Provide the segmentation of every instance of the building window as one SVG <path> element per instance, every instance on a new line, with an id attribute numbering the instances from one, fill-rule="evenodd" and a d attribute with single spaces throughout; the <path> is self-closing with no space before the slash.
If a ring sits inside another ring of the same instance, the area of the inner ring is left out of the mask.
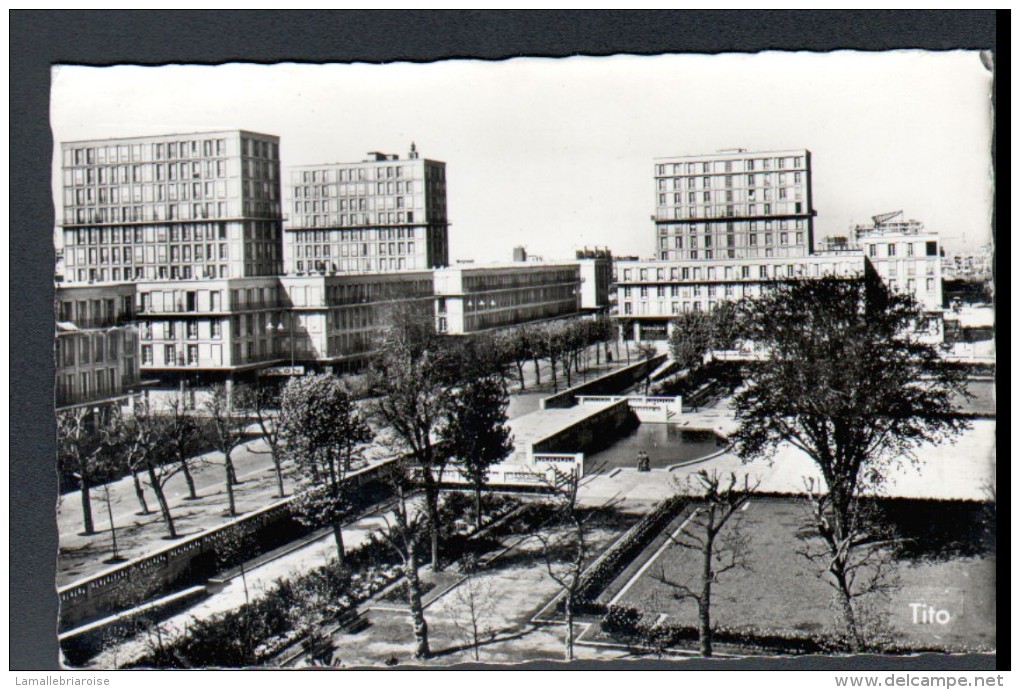
<path id="1" fill-rule="evenodd" d="M 886 254 L 890 257 L 895 257 L 896 255 L 896 245 L 893 243 L 889 243 L 887 246 L 888 254 Z"/>

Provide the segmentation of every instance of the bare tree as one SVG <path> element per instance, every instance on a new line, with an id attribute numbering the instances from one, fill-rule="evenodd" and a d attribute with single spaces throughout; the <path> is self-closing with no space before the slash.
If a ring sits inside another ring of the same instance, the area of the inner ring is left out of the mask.
<path id="1" fill-rule="evenodd" d="M 225 484 L 228 500 L 228 515 L 234 518 L 237 514 L 234 489 L 234 485 L 238 483 L 231 455 L 234 450 L 244 441 L 248 419 L 233 408 L 229 392 L 225 386 L 219 384 L 212 386 L 209 397 L 204 406 L 209 418 L 207 426 L 207 437 L 215 449 L 224 455 Z"/>
<path id="2" fill-rule="evenodd" d="M 147 476 L 150 488 L 156 496 L 168 538 L 176 538 L 177 534 L 171 510 L 164 491 L 167 482 L 180 470 L 180 466 L 172 462 L 166 451 L 161 417 L 153 414 L 147 402 L 140 402 L 135 405 L 134 412 L 128 416 L 118 411 L 117 416 L 113 422 L 119 430 L 125 462 L 132 468 L 136 468 Z"/>
<path id="3" fill-rule="evenodd" d="M 280 397 L 279 392 L 275 387 L 261 383 L 253 385 L 246 385 L 239 388 L 236 395 L 238 407 L 255 418 L 262 436 L 268 447 L 274 467 L 277 483 L 277 498 L 286 497 L 284 482 L 283 463 L 285 458 L 285 446 L 280 432 L 279 415 Z"/>
<path id="4" fill-rule="evenodd" d="M 545 485 L 548 490 L 555 517 L 555 528 L 548 530 L 544 527 L 534 533 L 534 537 L 541 543 L 543 557 L 550 577 L 561 589 L 562 604 L 565 630 L 564 653 L 566 661 L 573 661 L 575 637 L 575 605 L 580 592 L 581 578 L 594 547 L 590 539 L 591 522 L 597 511 L 583 509 L 578 503 L 578 493 L 585 482 L 579 469 L 575 467 L 568 471 L 550 467 L 545 478 Z"/>
<path id="5" fill-rule="evenodd" d="M 493 630 L 490 624 L 488 612 L 492 610 L 495 600 L 495 594 L 489 581 L 479 576 L 476 562 L 472 559 L 466 559 L 466 577 L 456 588 L 453 593 L 453 599 L 463 615 L 453 615 L 453 623 L 463 641 L 470 647 L 475 661 L 480 661 L 479 648 L 483 642 L 493 637 Z"/>
<path id="6" fill-rule="evenodd" d="M 162 426 L 164 440 L 168 454 L 179 464 L 185 479 L 188 490 L 188 499 L 193 500 L 198 498 L 194 481 L 188 461 L 197 453 L 202 434 L 200 425 L 195 418 L 189 411 L 181 395 L 175 395 L 165 404 L 162 414 L 164 418 Z"/>
<path id="7" fill-rule="evenodd" d="M 660 565 L 659 573 L 652 578 L 671 588 L 676 598 L 694 600 L 698 606 L 700 654 L 705 657 L 712 657 L 712 630 L 711 615 L 712 589 L 726 572 L 739 568 L 748 569 L 749 536 L 741 527 L 740 512 L 747 504 L 759 482 L 752 484 L 746 474 L 741 483 L 734 472 L 725 479 L 716 471 L 701 470 L 696 474 L 697 486 L 685 485 L 680 489 L 685 495 L 700 495 L 701 505 L 695 508 L 682 530 L 669 536 L 672 545 L 699 552 L 701 558 L 700 571 L 695 583 L 678 579 L 666 573 L 664 566 Z"/>
<path id="8" fill-rule="evenodd" d="M 66 473 L 76 478 L 79 481 L 84 535 L 91 535 L 95 533 L 91 502 L 91 492 L 95 474 L 99 473 L 104 449 L 103 437 L 98 428 L 103 423 L 98 419 L 99 413 L 89 408 L 79 407 L 58 414 L 58 453 L 60 462 Z"/>

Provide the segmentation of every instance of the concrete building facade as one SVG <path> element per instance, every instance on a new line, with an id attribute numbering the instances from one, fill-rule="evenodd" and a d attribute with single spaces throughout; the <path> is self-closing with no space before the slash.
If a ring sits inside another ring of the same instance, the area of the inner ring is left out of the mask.
<path id="1" fill-rule="evenodd" d="M 74 286 L 58 285 L 56 291 L 56 318 L 55 361 L 56 371 L 55 402 L 57 410 L 84 404 L 98 404 L 123 400 L 133 394 L 141 383 L 136 330 L 132 324 L 134 316 L 134 286 L 129 284 L 97 286 Z"/>
<path id="2" fill-rule="evenodd" d="M 483 266 L 467 266 L 434 270 L 437 332 L 452 335 L 460 335 L 507 327 L 519 324 L 564 317 L 579 313 L 581 308 L 581 269 L 579 263 L 545 263 L 530 262 Z"/>
<path id="3" fill-rule="evenodd" d="M 301 166 L 290 168 L 290 199 L 285 234 L 285 272 L 290 275 L 379 272 L 423 269 L 446 266 L 449 261 L 445 163 L 421 158 L 413 144 L 407 157 L 375 152 L 372 159 L 359 162 Z"/>
<path id="4" fill-rule="evenodd" d="M 693 261 L 723 259 L 804 257 L 812 251 L 814 233 L 811 178 L 811 153 L 807 149 L 757 152 L 736 149 L 705 155 L 661 158 L 654 161 L 656 250 L 657 260 Z"/>
<path id="5" fill-rule="evenodd" d="M 63 202 L 62 222 L 65 282 L 79 284 L 130 281 L 218 279 L 277 275 L 281 269 L 281 219 L 279 139 L 275 136 L 237 130 L 228 131 L 69 142 L 61 145 Z"/>

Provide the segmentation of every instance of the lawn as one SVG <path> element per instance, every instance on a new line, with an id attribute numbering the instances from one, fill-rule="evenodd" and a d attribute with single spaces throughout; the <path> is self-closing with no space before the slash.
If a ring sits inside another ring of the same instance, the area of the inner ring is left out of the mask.
<path id="1" fill-rule="evenodd" d="M 715 625 L 775 630 L 797 635 L 816 636 L 831 628 L 831 587 L 816 575 L 812 564 L 797 552 L 800 542 L 794 535 L 803 523 L 803 508 L 793 500 L 754 499 L 742 515 L 744 531 L 752 536 L 748 559 L 751 571 L 735 570 L 725 573 L 714 590 L 712 612 Z M 995 646 L 995 555 L 944 555 L 896 561 L 898 586 L 885 605 L 898 647 L 994 650 Z M 696 608 L 692 601 L 678 601 L 670 588 L 654 579 L 662 570 L 670 579 L 692 582 L 699 564 L 697 555 L 676 546 L 667 547 L 614 603 L 636 606 L 652 621 L 664 614 L 673 622 L 697 625 Z M 949 612 L 950 620 L 944 624 L 922 622 L 921 609 L 910 604 L 920 604 Z M 650 559 L 659 545 L 654 544 L 640 558 Z"/>

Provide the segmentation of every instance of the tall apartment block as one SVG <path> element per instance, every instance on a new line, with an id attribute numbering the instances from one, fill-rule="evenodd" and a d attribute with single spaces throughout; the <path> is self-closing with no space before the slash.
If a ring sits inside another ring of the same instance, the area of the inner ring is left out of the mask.
<path id="1" fill-rule="evenodd" d="M 811 154 L 806 149 L 758 152 L 735 149 L 707 155 L 660 158 L 654 164 L 656 199 L 656 257 L 660 260 L 700 260 L 772 258 L 805 256 L 812 251 L 814 211 L 812 207 Z"/>
<path id="2" fill-rule="evenodd" d="M 63 233 L 66 282 L 75 284 L 128 281 L 219 279 L 277 275 L 281 271 L 280 231 L 281 217 L 279 139 L 273 136 L 238 130 L 229 131 L 70 142 L 62 144 Z"/>
<path id="3" fill-rule="evenodd" d="M 290 198 L 285 234 L 284 264 L 287 275 L 377 272 L 424 269 L 447 266 L 449 258 L 445 163 L 421 158 L 413 143 L 406 158 L 373 151 L 372 159 L 359 162 L 300 166 L 290 169 Z"/>

